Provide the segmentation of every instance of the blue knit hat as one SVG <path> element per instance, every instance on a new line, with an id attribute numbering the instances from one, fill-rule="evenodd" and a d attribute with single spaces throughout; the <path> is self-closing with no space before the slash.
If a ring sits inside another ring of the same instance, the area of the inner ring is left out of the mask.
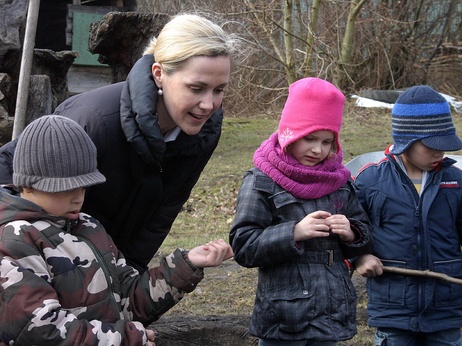
<path id="1" fill-rule="evenodd" d="M 392 110 L 392 133 L 394 144 L 390 151 L 393 155 L 399 155 L 406 151 L 415 141 L 421 140 L 424 145 L 429 148 L 441 151 L 454 151 L 462 149 L 462 142 L 456 134 L 456 130 L 453 124 L 449 104 L 443 96 L 430 87 L 426 86 L 414 86 L 402 93 L 398 98 Z"/>

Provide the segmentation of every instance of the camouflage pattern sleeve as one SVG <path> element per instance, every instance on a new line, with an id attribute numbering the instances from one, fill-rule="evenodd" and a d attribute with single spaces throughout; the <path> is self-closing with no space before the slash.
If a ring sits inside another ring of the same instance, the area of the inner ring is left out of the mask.
<path id="1" fill-rule="evenodd" d="M 58 296 L 51 286 L 44 280 L 38 277 L 29 270 L 25 270 L 7 259 L 0 257 L 0 283 L 3 290 L 2 304 L 0 306 L 0 341 L 6 344 L 19 345 L 47 344 L 54 345 L 147 345 L 145 329 L 140 323 L 120 320 L 115 323 L 107 323 L 97 320 L 79 320 L 75 315 L 60 307 Z"/>
<path id="2" fill-rule="evenodd" d="M 14 221 L 0 227 L 0 284 L 3 290 L 3 301 L 0 307 L 0 342 L 10 345 L 32 345 L 37 344 L 66 345 L 147 345 L 146 330 L 140 322 L 125 321 L 121 318 L 120 310 L 107 304 L 107 290 L 93 293 L 89 292 L 95 289 L 95 278 L 102 278 L 95 274 L 101 267 L 86 246 L 76 238 L 47 222 L 39 221 L 32 224 L 26 221 Z M 62 301 L 75 301 L 75 307 L 63 308 Z M 78 294 L 70 295 L 73 286 Z M 64 257 L 65 253 L 71 257 Z M 101 307 L 105 303 L 106 309 Z M 54 237 L 48 237 L 51 233 Z M 98 284 L 101 287 L 101 279 Z"/>
<path id="3" fill-rule="evenodd" d="M 179 249 L 164 258 L 157 268 L 152 268 L 140 276 L 136 270 L 126 265 L 125 260 L 103 228 L 91 217 L 82 213 L 78 223 L 71 228 L 66 227 L 53 221 L 35 219 L 31 222 L 19 219 L 0 226 L 0 284 L 3 290 L 3 301 L 0 307 L 0 344 L 17 345 L 47 344 L 54 345 L 144 345 L 148 343 L 145 327 L 158 318 L 179 301 L 187 293 L 192 291 L 203 277 L 203 270 L 195 267 L 185 259 L 185 251 Z"/>
<path id="4" fill-rule="evenodd" d="M 186 260 L 187 252 L 181 249 L 177 249 L 163 259 L 157 267 L 150 269 L 143 274 L 141 279 L 132 275 L 130 271 L 125 271 L 125 285 L 121 286 L 130 290 L 124 294 L 128 299 L 122 301 L 126 318 L 139 321 L 146 325 L 150 324 L 158 319 L 166 312 L 183 298 L 185 294 L 193 291 L 204 276 L 204 270 L 196 267 Z M 122 259 L 122 264 L 126 261 Z"/>

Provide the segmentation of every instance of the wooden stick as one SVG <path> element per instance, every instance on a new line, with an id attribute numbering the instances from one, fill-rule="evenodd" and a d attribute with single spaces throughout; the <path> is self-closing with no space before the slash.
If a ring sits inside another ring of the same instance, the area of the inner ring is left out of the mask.
<path id="1" fill-rule="evenodd" d="M 462 279 L 458 279 L 447 275 L 443 273 L 435 272 L 428 270 L 415 270 L 389 266 L 384 266 L 383 271 L 388 273 L 405 275 L 410 276 L 419 276 L 424 277 L 435 278 L 443 280 L 449 282 L 462 285 Z"/>

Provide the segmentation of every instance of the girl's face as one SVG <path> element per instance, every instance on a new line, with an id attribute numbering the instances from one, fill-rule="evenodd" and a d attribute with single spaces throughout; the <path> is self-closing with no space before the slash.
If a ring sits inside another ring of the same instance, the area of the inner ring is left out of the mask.
<path id="1" fill-rule="evenodd" d="M 83 203 L 85 195 L 85 188 L 80 188 L 68 191 L 53 193 L 40 191 L 29 188 L 23 188 L 21 195 L 21 197 L 34 203 L 39 206 L 49 214 L 70 219 L 77 219 Z"/>
<path id="2" fill-rule="evenodd" d="M 305 166 L 313 166 L 323 161 L 328 156 L 331 151 L 335 138 L 334 134 L 330 131 L 324 130 L 319 131 L 315 131 L 289 145 L 288 150 L 291 155 L 300 163 Z"/>
<path id="3" fill-rule="evenodd" d="M 170 129 L 177 126 L 184 132 L 189 135 L 193 135 L 197 134 L 205 123 L 220 106 L 222 104 L 225 88 L 229 82 L 231 66 L 230 58 L 226 56 L 209 57 L 203 56 L 197 56 L 186 61 L 185 65 L 171 74 L 167 74 L 159 63 L 154 64 L 152 70 L 157 86 L 163 90 L 163 96 L 158 97 L 158 103 L 157 110 L 159 118 L 159 123 L 164 125 L 164 129 Z"/>
<path id="4" fill-rule="evenodd" d="M 434 169 L 439 163 L 443 159 L 445 152 L 432 149 L 426 147 L 420 140 L 415 142 L 403 153 L 402 157 L 407 170 L 412 171 L 416 169 L 423 171 L 430 171 Z"/>

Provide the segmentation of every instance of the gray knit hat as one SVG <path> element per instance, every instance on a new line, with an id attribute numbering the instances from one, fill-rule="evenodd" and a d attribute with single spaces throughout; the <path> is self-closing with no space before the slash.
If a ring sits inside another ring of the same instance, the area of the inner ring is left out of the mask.
<path id="1" fill-rule="evenodd" d="M 19 138 L 15 151 L 13 161 L 13 184 L 18 187 L 28 187 L 45 192 L 60 192 L 72 190 L 78 188 L 87 187 L 105 182 L 105 178 L 97 169 L 97 156 L 96 147 L 81 126 L 71 119 L 55 115 L 45 115 L 30 123 L 24 130 Z"/>

